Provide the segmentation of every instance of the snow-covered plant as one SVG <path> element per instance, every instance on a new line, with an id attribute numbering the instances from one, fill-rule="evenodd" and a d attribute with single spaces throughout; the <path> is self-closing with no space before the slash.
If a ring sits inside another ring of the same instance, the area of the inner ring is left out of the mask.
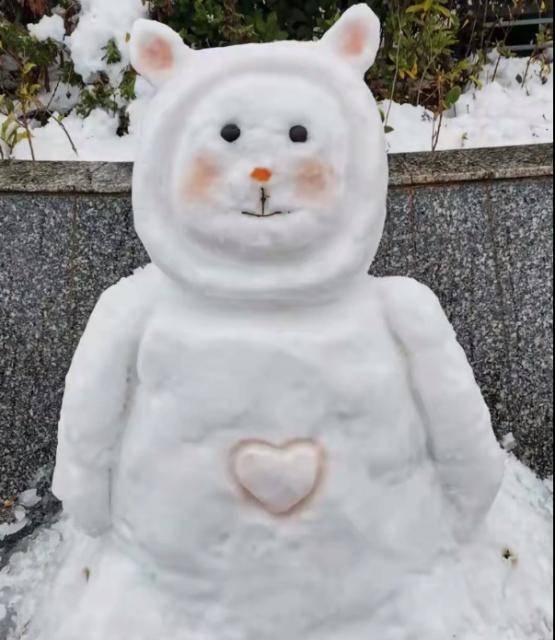
<path id="1" fill-rule="evenodd" d="M 9 111 L 6 116 L 2 110 L 5 100 L 4 96 L 0 96 L 0 158 L 5 159 L 9 158 L 15 146 L 21 141 L 29 139 L 29 134 L 24 128 L 18 120 L 13 111 Z"/>
<path id="2" fill-rule="evenodd" d="M 285 39 L 308 40 L 318 39 L 331 27 L 344 11 L 360 0 L 80 0 L 0 0 L 0 93 L 14 105 L 14 116 L 26 132 L 27 143 L 32 149 L 34 128 L 47 125 L 53 118 L 61 127 L 65 116 L 86 118 L 95 113 L 114 122 L 120 136 L 126 135 L 130 126 L 129 105 L 137 95 L 136 74 L 129 64 L 126 39 L 135 18 L 150 17 L 169 24 L 192 49 Z M 375 65 L 366 78 L 377 99 L 421 106 L 430 111 L 440 126 L 445 112 L 454 107 L 466 86 L 483 84 L 482 68 L 490 63 L 489 51 L 497 49 L 500 60 L 510 54 L 507 44 L 512 33 L 506 18 L 518 17 L 530 3 L 525 0 L 490 0 L 485 3 L 471 3 L 466 0 L 366 0 L 383 21 L 382 46 Z M 537 69 L 541 78 L 547 80 L 552 68 L 545 49 L 553 34 L 543 29 L 538 37 L 538 46 L 520 83 L 526 89 L 531 72 Z M 386 106 L 384 116 L 386 130 L 391 130 Z M 538 12 L 549 9 L 548 4 L 540 2 Z M 3 115 L 8 116 L 4 103 Z"/>
<path id="3" fill-rule="evenodd" d="M 4 144 L 3 155 L 10 155 L 15 145 L 24 140 L 29 144 L 31 157 L 35 159 L 32 130 L 34 126 L 44 124 L 52 118 L 65 133 L 71 146 L 75 150 L 73 143 L 60 117 L 52 113 L 49 102 L 45 102 L 40 95 L 44 92 L 50 93 L 53 83 L 61 81 L 65 64 L 64 50 L 52 40 L 40 41 L 22 27 L 9 22 L 0 16 L 0 113 L 4 119 L 0 135 Z"/>

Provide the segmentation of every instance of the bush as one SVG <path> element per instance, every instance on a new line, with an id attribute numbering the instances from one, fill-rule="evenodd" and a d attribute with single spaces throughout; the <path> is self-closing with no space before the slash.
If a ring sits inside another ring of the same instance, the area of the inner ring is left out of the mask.
<path id="1" fill-rule="evenodd" d="M 483 3 L 460 0 L 368 0 L 368 4 L 379 14 L 383 25 L 383 46 L 373 69 L 368 73 L 367 81 L 378 99 L 426 106 L 438 117 L 455 104 L 467 82 L 478 83 L 479 72 L 486 59 L 485 51 L 495 45 L 502 53 L 511 29 L 499 27 L 501 17 L 516 16 L 529 8 L 530 0 L 493 0 Z M 0 0 L 0 115 L 4 116 L 4 134 L 0 128 L 0 137 L 9 150 L 15 141 L 27 138 L 31 145 L 29 121 L 44 123 L 51 117 L 48 105 L 41 102 L 38 96 L 54 82 L 62 81 L 79 87 L 81 96 L 76 108 L 78 115 L 86 116 L 97 107 L 120 116 L 120 134 L 125 135 L 127 128 L 126 104 L 134 97 L 135 75 L 131 69 L 124 70 L 118 86 L 113 86 L 106 74 L 100 73 L 85 86 L 83 79 L 75 74 L 69 53 L 62 44 L 36 42 L 23 25 L 50 14 L 54 5 L 62 8 L 67 34 L 74 29 L 80 8 L 77 0 Z M 359 0 L 144 0 L 152 17 L 168 24 L 181 34 L 185 42 L 195 48 L 287 39 L 309 40 L 321 37 L 346 9 Z M 109 64 L 120 63 L 121 55 L 114 40 L 105 44 L 105 61 Z M 538 0 L 537 12 L 548 9 L 544 0 Z M 544 42 L 553 35 L 544 33 L 540 36 Z"/>

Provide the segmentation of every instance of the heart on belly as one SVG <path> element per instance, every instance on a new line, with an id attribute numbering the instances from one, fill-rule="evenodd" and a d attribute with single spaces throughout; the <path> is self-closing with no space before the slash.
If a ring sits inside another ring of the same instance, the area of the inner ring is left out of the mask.
<path id="1" fill-rule="evenodd" d="M 270 513 L 277 516 L 283 516 L 291 514 L 304 504 L 318 489 L 323 475 L 325 455 L 322 448 L 313 440 L 295 440 L 280 447 L 264 441 L 250 440 L 241 442 L 233 449 L 231 458 L 232 470 L 235 479 L 244 492 Z"/>

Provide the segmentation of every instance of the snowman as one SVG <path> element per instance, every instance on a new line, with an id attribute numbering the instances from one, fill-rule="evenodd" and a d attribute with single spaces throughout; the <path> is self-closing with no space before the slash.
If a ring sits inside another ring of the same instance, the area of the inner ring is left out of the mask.
<path id="1" fill-rule="evenodd" d="M 409 278 L 372 278 L 366 274 L 380 242 L 385 218 L 388 175 L 383 127 L 377 105 L 363 79 L 379 48 L 381 24 L 367 5 L 352 6 L 320 42 L 286 42 L 193 52 L 169 27 L 145 19 L 135 23 L 130 44 L 133 67 L 157 88 L 134 171 L 133 200 L 136 227 L 153 263 L 103 293 L 70 367 L 62 413 L 54 491 L 77 526 L 98 542 L 94 565 L 50 640 L 81 638 L 109 640 L 278 640 L 445 640 L 459 632 L 456 610 L 439 606 L 428 591 L 440 558 L 452 555 L 483 522 L 500 487 L 504 459 L 492 431 L 490 417 L 464 353 L 433 292 Z"/>

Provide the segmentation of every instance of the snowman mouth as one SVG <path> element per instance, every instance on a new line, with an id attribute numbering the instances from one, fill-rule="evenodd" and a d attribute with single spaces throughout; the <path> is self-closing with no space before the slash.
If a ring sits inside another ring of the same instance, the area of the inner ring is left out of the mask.
<path id="1" fill-rule="evenodd" d="M 258 211 L 243 210 L 242 214 L 246 216 L 260 218 L 269 218 L 284 215 L 290 215 L 293 211 L 283 210 L 277 210 L 273 211 L 268 207 L 268 203 L 271 198 L 266 189 L 262 188 L 261 191 L 261 195 L 259 203 L 260 207 Z"/>
<path id="2" fill-rule="evenodd" d="M 269 213 L 257 213 L 249 211 L 241 211 L 242 215 L 259 218 L 269 218 L 284 215 L 289 215 L 293 213 L 292 211 L 277 211 Z"/>

